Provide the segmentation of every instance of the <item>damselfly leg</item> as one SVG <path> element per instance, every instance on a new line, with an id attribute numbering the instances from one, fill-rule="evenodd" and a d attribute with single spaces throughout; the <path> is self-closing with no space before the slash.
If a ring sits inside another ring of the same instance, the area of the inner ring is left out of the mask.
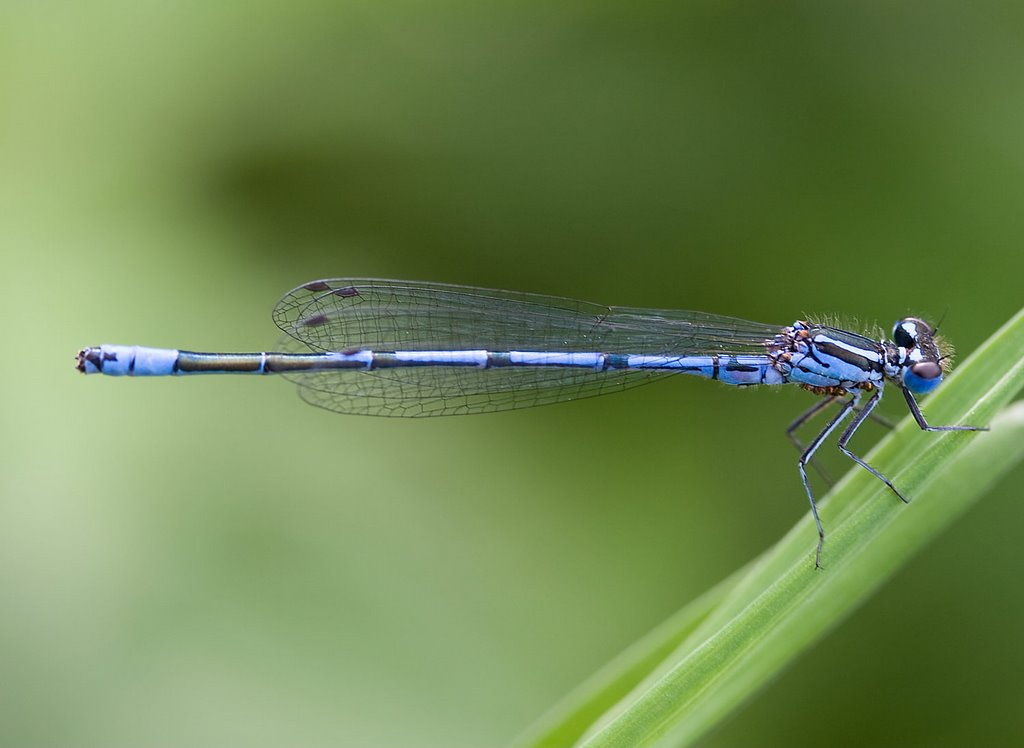
<path id="1" fill-rule="evenodd" d="M 882 397 L 883 387 L 877 387 L 865 405 L 857 414 L 841 435 L 838 441 L 838 447 L 845 455 L 883 482 L 905 503 L 909 503 L 908 499 L 898 490 L 890 480 L 853 452 L 847 446 L 849 441 L 857 430 L 870 415 Z M 855 394 L 855 398 L 861 397 L 859 392 Z"/>
<path id="2" fill-rule="evenodd" d="M 905 385 L 901 388 L 910 410 L 917 423 L 922 430 L 931 431 L 989 431 L 988 427 L 967 426 L 963 425 L 945 426 L 933 426 L 928 423 L 911 391 Z"/>
<path id="3" fill-rule="evenodd" d="M 795 419 L 786 429 L 786 435 L 794 445 L 798 452 L 803 452 L 806 446 L 795 432 L 819 413 L 841 399 L 841 396 L 831 395 L 815 402 L 815 404 Z M 836 482 L 828 472 L 821 465 L 819 461 L 815 459 L 809 463 L 823 480 L 831 487 Z M 868 417 L 888 429 L 894 428 L 894 424 L 887 418 L 873 411 L 873 404 L 868 410 Z"/>
<path id="4" fill-rule="evenodd" d="M 816 415 L 834 403 L 840 397 L 833 395 L 817 401 L 808 409 L 799 415 L 786 429 L 786 434 L 799 453 L 803 452 L 807 446 L 797 436 L 795 432 Z M 834 485 L 834 480 L 818 461 L 812 459 L 811 464 L 822 479 L 830 486 Z"/>
<path id="5" fill-rule="evenodd" d="M 815 559 L 815 568 L 821 568 L 820 560 L 824 539 L 824 531 L 819 517 L 817 508 L 807 475 L 806 466 L 820 445 L 843 419 L 858 405 L 861 395 L 860 391 L 855 391 L 850 399 L 843 403 L 836 415 L 831 419 L 822 431 L 817 434 L 801 455 L 798 465 L 804 487 L 807 494 L 819 536 Z"/>

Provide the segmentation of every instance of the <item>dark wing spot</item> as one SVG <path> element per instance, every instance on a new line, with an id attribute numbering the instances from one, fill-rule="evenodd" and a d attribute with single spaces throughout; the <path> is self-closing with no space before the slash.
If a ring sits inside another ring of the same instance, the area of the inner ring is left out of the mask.
<path id="1" fill-rule="evenodd" d="M 325 281 L 320 280 L 314 281 L 304 285 L 303 288 L 309 291 L 314 292 L 318 292 L 330 290 L 330 287 Z"/>
<path id="2" fill-rule="evenodd" d="M 348 286 L 350 287 L 346 287 L 334 290 L 333 294 L 340 297 L 345 298 L 359 295 L 359 291 L 354 287 Z"/>

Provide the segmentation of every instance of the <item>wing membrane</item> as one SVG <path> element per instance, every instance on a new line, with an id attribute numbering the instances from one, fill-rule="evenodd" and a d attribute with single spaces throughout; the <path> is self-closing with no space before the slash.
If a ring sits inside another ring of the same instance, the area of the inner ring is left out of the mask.
<path id="1" fill-rule="evenodd" d="M 332 279 L 306 284 L 286 294 L 274 309 L 274 321 L 287 336 L 281 346 L 289 351 L 416 350 L 566 351 L 662 355 L 711 353 L 764 354 L 765 345 L 781 328 L 706 313 L 605 306 L 567 298 L 442 284 L 364 279 Z M 559 367 L 489 368 L 436 366 L 356 371 L 305 372 L 285 375 L 300 385 L 300 394 L 308 402 L 337 412 L 403 416 L 422 416 L 490 412 L 571 400 L 624 389 L 672 375 L 664 371 L 595 370 Z"/>

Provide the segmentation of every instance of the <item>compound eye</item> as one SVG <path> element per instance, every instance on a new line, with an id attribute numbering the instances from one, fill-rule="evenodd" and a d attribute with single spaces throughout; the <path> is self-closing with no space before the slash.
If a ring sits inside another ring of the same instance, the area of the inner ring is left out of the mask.
<path id="1" fill-rule="evenodd" d="M 897 346 L 907 349 L 911 349 L 917 345 L 917 331 L 915 323 L 905 320 L 901 320 L 894 326 L 893 338 Z"/>
<path id="2" fill-rule="evenodd" d="M 924 380 L 931 380 L 942 376 L 942 368 L 938 363 L 931 361 L 926 361 L 913 364 L 909 370 L 916 376 Z"/>

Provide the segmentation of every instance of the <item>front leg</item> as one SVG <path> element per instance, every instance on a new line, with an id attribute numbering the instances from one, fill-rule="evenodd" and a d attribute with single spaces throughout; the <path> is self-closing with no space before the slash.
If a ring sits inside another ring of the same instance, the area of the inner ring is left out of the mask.
<path id="1" fill-rule="evenodd" d="M 933 426 L 928 424 L 916 400 L 910 390 L 905 385 L 900 386 L 911 412 L 920 428 L 927 431 L 988 431 L 989 427 L 965 426 L 960 425 L 952 426 Z"/>

